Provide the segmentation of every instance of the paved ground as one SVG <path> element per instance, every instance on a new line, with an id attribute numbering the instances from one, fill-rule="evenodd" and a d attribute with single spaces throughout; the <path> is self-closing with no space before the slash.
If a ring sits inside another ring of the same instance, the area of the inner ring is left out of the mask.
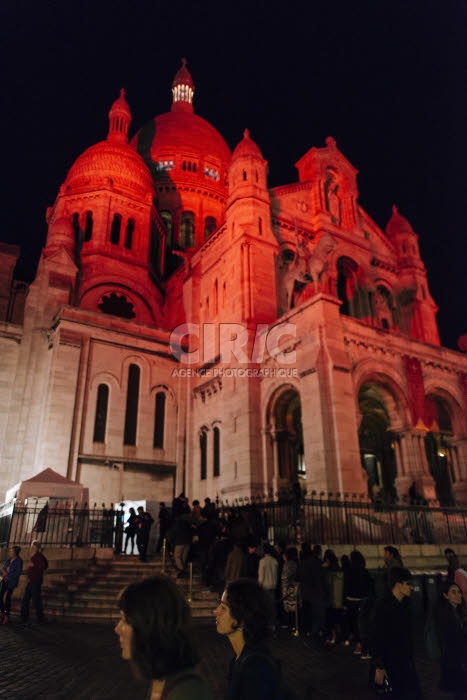
<path id="1" fill-rule="evenodd" d="M 134 680 L 128 664 L 121 660 L 117 639 L 111 627 L 99 625 L 50 623 L 42 626 L 33 625 L 29 628 L 13 621 L 11 625 L 0 627 L 0 698 L 7 700 L 119 700 L 126 698 L 145 700 L 145 685 Z M 376 696 L 368 690 L 368 663 L 353 655 L 351 648 L 339 645 L 328 649 L 311 649 L 306 646 L 306 640 L 281 631 L 271 643 L 275 655 L 282 660 L 284 675 L 300 700 L 340 700 L 344 698 L 358 700 L 373 700 Z M 210 683 L 216 700 L 222 700 L 226 670 L 231 653 L 227 639 L 218 636 L 212 624 L 200 623 L 195 629 L 202 657 L 202 671 Z M 425 700 L 447 700 L 448 696 L 437 691 L 438 665 L 421 657 L 416 660 L 425 695 Z"/>

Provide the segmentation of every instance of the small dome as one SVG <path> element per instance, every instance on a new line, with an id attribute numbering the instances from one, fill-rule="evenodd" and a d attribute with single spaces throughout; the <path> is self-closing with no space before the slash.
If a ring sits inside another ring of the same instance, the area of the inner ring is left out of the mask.
<path id="1" fill-rule="evenodd" d="M 262 154 L 258 146 L 250 137 L 250 133 L 248 129 L 245 129 L 242 141 L 240 141 L 234 150 L 232 157 L 232 161 L 233 160 L 239 157 L 245 157 L 245 156 L 258 158 L 263 160 Z"/>
<path id="2" fill-rule="evenodd" d="M 84 189 L 106 185 L 111 185 L 128 190 L 134 189 L 144 195 L 153 192 L 153 184 L 149 170 L 142 159 L 129 145 L 110 141 L 102 141 L 87 149 L 75 162 L 69 171 L 64 184 L 65 190 L 74 189 Z"/>
<path id="3" fill-rule="evenodd" d="M 113 104 L 109 112 L 109 130 L 107 139 L 111 141 L 122 143 L 127 143 L 128 139 L 128 131 L 131 120 L 131 114 L 129 106 L 125 98 L 125 92 L 123 88 L 120 91 L 120 96 Z"/>
<path id="4" fill-rule="evenodd" d="M 110 185 L 136 191 L 141 195 L 153 194 L 153 185 L 150 172 L 143 160 L 127 142 L 128 129 L 131 121 L 131 113 L 122 88 L 119 97 L 113 104 L 109 111 L 109 129 L 107 139 L 96 144 L 87 149 L 75 162 L 69 171 L 64 184 L 65 191 Z"/>
<path id="5" fill-rule="evenodd" d="M 392 211 L 392 215 L 386 227 L 386 231 L 387 235 L 391 237 L 398 234 L 414 234 L 412 227 L 406 218 L 401 215 L 398 211 L 397 207 L 393 204 Z"/>

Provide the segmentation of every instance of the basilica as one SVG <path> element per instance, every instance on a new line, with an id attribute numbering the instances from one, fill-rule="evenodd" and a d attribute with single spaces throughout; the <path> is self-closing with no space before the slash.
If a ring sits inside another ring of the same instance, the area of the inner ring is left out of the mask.
<path id="1" fill-rule="evenodd" d="M 15 486 L 48 468 L 89 490 L 90 502 L 119 502 L 125 500 L 169 501 L 182 490 L 191 498 L 235 499 L 275 495 L 298 485 L 307 493 L 359 494 L 392 502 L 403 501 L 414 483 L 418 494 L 444 504 L 467 501 L 467 356 L 440 346 L 434 302 L 419 249 L 417 234 L 396 207 L 382 230 L 360 206 L 356 171 L 332 137 L 308 150 L 296 164 L 298 180 L 272 189 L 268 186 L 268 164 L 248 129 L 232 152 L 218 130 L 193 110 L 194 82 L 184 61 L 173 81 L 171 110 L 152 119 L 129 138 L 131 113 L 123 90 L 110 109 L 107 137 L 78 156 L 46 213 L 48 231 L 34 280 L 29 286 L 14 277 L 19 247 L 0 243 L 0 501 L 15 495 Z"/>

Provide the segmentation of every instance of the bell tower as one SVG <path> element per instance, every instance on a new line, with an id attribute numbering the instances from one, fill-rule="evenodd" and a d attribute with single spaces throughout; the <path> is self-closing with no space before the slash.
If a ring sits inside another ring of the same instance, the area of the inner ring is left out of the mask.
<path id="1" fill-rule="evenodd" d="M 235 270 L 238 277 L 237 293 L 240 297 L 240 303 L 235 306 L 241 313 L 241 317 L 235 320 L 244 323 L 265 323 L 273 321 L 277 316 L 276 286 L 274 277 L 269 273 L 274 267 L 274 262 L 277 251 L 277 242 L 272 232 L 269 194 L 267 188 L 267 162 L 263 157 L 260 150 L 246 128 L 242 140 L 234 150 L 228 174 L 228 183 L 229 191 L 226 214 L 227 234 L 231 242 L 231 252 L 236 258 Z"/>
<path id="2" fill-rule="evenodd" d="M 392 215 L 386 227 L 386 232 L 396 249 L 399 285 L 398 295 L 399 323 L 401 330 L 416 339 L 436 345 L 440 345 L 439 335 L 436 320 L 437 307 L 429 292 L 425 266 L 421 260 L 418 243 L 418 236 L 413 230 L 408 220 L 399 213 L 395 204 L 392 209 Z"/>

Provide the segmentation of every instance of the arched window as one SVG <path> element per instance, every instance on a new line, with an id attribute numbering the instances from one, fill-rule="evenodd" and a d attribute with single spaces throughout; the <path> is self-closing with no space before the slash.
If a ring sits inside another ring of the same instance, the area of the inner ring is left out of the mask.
<path id="1" fill-rule="evenodd" d="M 200 434 L 199 438 L 200 450 L 200 476 L 201 480 L 205 480 L 207 477 L 207 433 L 205 429 L 203 429 Z"/>
<path id="2" fill-rule="evenodd" d="M 220 431 L 218 427 L 214 427 L 213 432 L 213 476 L 217 478 L 220 474 Z"/>
<path id="3" fill-rule="evenodd" d="M 124 445 L 136 445 L 136 438 L 138 411 L 140 373 L 140 369 L 136 364 L 131 364 L 129 368 L 128 379 L 126 405 L 125 423 L 124 432 Z"/>
<path id="4" fill-rule="evenodd" d="M 166 245 L 168 248 L 172 248 L 173 226 L 173 218 L 171 212 L 166 210 L 164 210 L 159 213 L 166 227 L 167 233 L 166 241 Z"/>
<path id="5" fill-rule="evenodd" d="M 164 392 L 157 392 L 155 399 L 155 411 L 154 434 L 153 447 L 162 449 L 164 446 L 164 437 L 165 415 L 166 396 Z"/>
<path id="6" fill-rule="evenodd" d="M 107 418 L 108 407 L 109 387 L 105 384 L 100 384 L 97 393 L 96 408 L 94 426 L 93 442 L 101 443 L 105 442 L 105 438 Z"/>
<path id="7" fill-rule="evenodd" d="M 133 218 L 129 218 L 127 223 L 125 239 L 125 248 L 131 250 L 132 246 L 133 235 L 135 227 L 135 222 Z"/>
<path id="8" fill-rule="evenodd" d="M 182 248 L 192 247 L 194 246 L 195 226 L 195 218 L 193 212 L 186 211 L 182 213 L 180 231 L 180 244 Z"/>
<path id="9" fill-rule="evenodd" d="M 78 212 L 74 212 L 72 216 L 72 226 L 74 233 L 75 237 L 75 241 L 79 242 L 80 240 L 80 229 L 79 214 Z"/>
<path id="10" fill-rule="evenodd" d="M 111 227 L 110 238 L 111 243 L 116 245 L 119 244 L 120 238 L 121 224 L 122 218 L 120 214 L 116 213 L 114 215 Z"/>
<path id="11" fill-rule="evenodd" d="M 86 213 L 85 224 L 85 231 L 84 238 L 85 242 L 87 242 L 91 240 L 93 229 L 93 216 L 91 211 L 87 211 Z"/>
<path id="12" fill-rule="evenodd" d="M 215 231 L 216 227 L 216 220 L 215 218 L 211 216 L 207 216 L 205 219 L 204 238 L 206 239 Z"/>
<path id="13" fill-rule="evenodd" d="M 362 280 L 362 271 L 357 263 L 353 260 L 347 257 L 340 257 L 337 263 L 337 270 L 338 274 L 337 285 L 338 296 L 342 303 L 340 308 L 340 312 L 345 315 L 360 319 L 369 317 L 371 313 L 370 300 L 368 293 Z"/>

